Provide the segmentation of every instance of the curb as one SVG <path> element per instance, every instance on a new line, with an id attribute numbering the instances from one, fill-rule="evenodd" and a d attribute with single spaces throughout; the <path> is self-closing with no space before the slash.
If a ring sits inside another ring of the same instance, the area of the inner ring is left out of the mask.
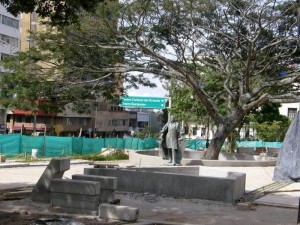
<path id="1" fill-rule="evenodd" d="M 28 167 L 43 166 L 47 166 L 49 164 L 50 160 L 48 161 L 46 161 L 34 163 L 12 163 L 14 162 L 6 163 L 0 163 L 0 169 L 3 168 L 9 168 L 24 167 Z M 92 162 L 90 161 L 73 161 L 73 162 L 71 161 L 70 165 L 75 164 L 89 164 Z"/>

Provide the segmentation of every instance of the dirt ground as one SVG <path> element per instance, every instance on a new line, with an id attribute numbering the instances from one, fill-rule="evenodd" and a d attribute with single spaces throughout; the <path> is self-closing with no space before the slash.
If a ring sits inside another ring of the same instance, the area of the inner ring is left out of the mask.
<path id="1" fill-rule="evenodd" d="M 125 205 L 139 208 L 139 220 L 136 222 L 144 222 L 144 224 L 158 225 L 185 224 L 199 224 L 210 225 L 214 224 L 229 225 L 281 225 L 289 225 L 296 224 L 297 218 L 297 210 L 293 209 L 273 207 L 256 206 L 251 209 L 240 208 L 236 205 L 229 203 L 219 202 L 206 200 L 177 198 L 162 196 L 158 196 L 146 193 L 136 193 L 118 192 L 115 197 L 121 199 L 121 205 Z M 114 225 L 129 224 L 124 222 L 110 221 L 100 221 L 94 216 L 84 216 L 56 213 L 51 210 L 48 204 L 32 202 L 30 198 L 25 198 L 21 199 L 5 201 L 5 200 L 0 201 L 0 225 L 92 225 Z"/>
<path id="2" fill-rule="evenodd" d="M 123 223 L 117 222 L 110 222 L 98 221 L 97 219 L 89 218 L 79 218 L 67 216 L 44 215 L 43 214 L 39 215 L 35 214 L 27 214 L 23 215 L 18 213 L 4 212 L 0 211 L 0 224 L 3 225 L 44 225 L 48 224 L 55 225 L 61 224 L 62 225 L 101 225 L 118 225 Z"/>

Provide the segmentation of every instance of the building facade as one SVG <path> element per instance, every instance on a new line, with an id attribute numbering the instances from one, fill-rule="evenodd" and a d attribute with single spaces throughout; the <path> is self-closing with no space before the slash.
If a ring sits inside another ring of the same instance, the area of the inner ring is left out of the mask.
<path id="1" fill-rule="evenodd" d="M 0 4 L 0 56 L 0 60 L 2 60 L 6 57 L 14 54 L 19 51 L 20 47 L 20 28 L 21 30 L 20 21 L 20 16 L 15 17 L 11 14 L 7 12 L 4 6 Z"/>
<path id="2" fill-rule="evenodd" d="M 0 62 L 4 60 L 4 58 L 19 52 L 20 48 L 20 41 L 21 43 L 20 32 L 21 28 L 20 23 L 20 16 L 16 17 L 6 11 L 5 7 L 1 4 L 0 5 Z M 5 133 L 6 131 L 6 111 L 5 109 L 0 107 L 0 133 Z M 3 68 L 0 63 L 0 77 L 2 72 L 4 72 L 4 68 Z"/>

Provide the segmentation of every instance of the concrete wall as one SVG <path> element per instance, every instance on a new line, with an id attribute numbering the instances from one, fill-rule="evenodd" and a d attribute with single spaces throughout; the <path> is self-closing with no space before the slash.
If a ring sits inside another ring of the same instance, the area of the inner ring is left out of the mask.
<path id="1" fill-rule="evenodd" d="M 245 191 L 245 181 L 246 175 L 241 173 L 230 173 L 219 171 L 219 174 L 224 174 L 221 176 L 215 176 L 217 171 L 211 171 L 212 176 L 209 175 L 209 169 L 204 170 L 206 176 L 178 174 L 178 170 L 188 170 L 184 167 L 174 167 L 174 173 L 170 173 L 171 168 L 166 169 L 164 173 L 162 168 L 156 170 L 160 172 L 149 171 L 153 170 L 144 168 L 141 170 L 98 168 L 84 168 L 84 174 L 91 175 L 112 176 L 118 178 L 118 190 L 130 192 L 138 192 L 142 193 L 147 192 L 154 194 L 170 196 L 176 197 L 193 198 L 213 200 L 228 202 L 232 203 L 242 197 Z M 191 169 L 193 174 L 196 169 Z"/>
<path id="2" fill-rule="evenodd" d="M 189 150 L 185 150 L 183 154 L 183 158 L 180 163 L 184 166 L 189 166 L 196 165 L 214 167 L 232 167 L 265 166 L 276 166 L 276 158 L 261 157 L 260 155 L 253 155 L 242 153 L 236 153 L 232 154 L 228 153 L 220 153 L 219 160 L 205 160 L 201 159 L 203 156 L 204 152 L 202 151 Z M 148 151 L 142 150 L 144 151 L 129 151 L 129 160 L 130 164 L 137 166 L 163 166 L 168 164 L 168 160 L 163 160 L 162 157 L 158 156 L 161 152 L 157 150 L 146 150 Z"/>
<path id="3" fill-rule="evenodd" d="M 161 151 L 159 150 L 144 150 L 140 151 L 129 151 L 129 160 L 132 165 L 145 165 L 160 166 L 168 164 L 168 160 L 163 160 L 161 156 Z M 181 162 L 183 166 L 184 165 L 201 165 L 198 161 L 197 162 L 196 164 L 193 163 L 192 160 L 200 160 L 203 156 L 204 152 L 202 151 L 189 150 L 185 150 L 183 153 L 183 158 Z"/>

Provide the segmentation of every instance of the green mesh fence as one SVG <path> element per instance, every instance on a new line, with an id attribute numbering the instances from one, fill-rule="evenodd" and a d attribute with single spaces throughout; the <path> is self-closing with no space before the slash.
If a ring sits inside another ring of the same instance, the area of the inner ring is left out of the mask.
<path id="1" fill-rule="evenodd" d="M 94 138 L 96 139 L 86 138 L 82 138 L 83 140 L 82 150 L 82 154 L 92 154 L 96 153 L 101 152 L 102 148 L 104 148 L 105 144 L 105 140 L 104 139 Z"/>
<path id="2" fill-rule="evenodd" d="M 132 138 L 131 147 L 132 150 L 138 150 L 139 145 L 138 141 L 139 143 L 139 139 L 137 138 Z"/>
<path id="3" fill-rule="evenodd" d="M 21 147 L 20 152 L 26 154 L 26 153 L 31 155 L 32 153 L 32 149 L 37 149 L 37 156 L 44 156 L 45 154 L 45 147 L 44 142 L 45 144 L 45 138 L 47 137 L 37 136 L 22 136 L 21 139 Z"/>
<path id="4" fill-rule="evenodd" d="M 45 139 L 45 152 L 44 156 L 48 157 L 57 156 L 68 156 L 72 155 L 72 142 L 73 138 L 71 137 L 63 137 L 47 136 Z"/>
<path id="5" fill-rule="evenodd" d="M 132 149 L 132 140 L 134 139 L 130 138 L 125 138 L 124 141 L 124 148 L 127 149 Z"/>
<path id="6" fill-rule="evenodd" d="M 77 137 L 73 137 L 72 144 L 73 150 L 73 154 L 83 154 L 83 138 Z"/>
<path id="7" fill-rule="evenodd" d="M 0 135 L 0 154 L 4 154 L 8 158 L 18 157 L 21 153 L 21 138 L 22 136 L 18 134 L 12 134 L 8 135 Z"/>
<path id="8" fill-rule="evenodd" d="M 186 140 L 186 148 L 192 149 L 195 150 L 196 148 L 196 140 Z"/>
<path id="9" fill-rule="evenodd" d="M 25 136 L 18 134 L 10 134 L 8 135 L 0 135 L 0 154 L 4 155 L 8 158 L 23 157 L 27 154 L 32 154 L 32 149 L 37 149 L 39 158 L 40 157 L 69 156 L 73 155 L 90 154 L 101 152 L 102 148 L 128 149 L 133 150 L 153 149 L 158 147 L 157 138 L 147 138 L 143 140 L 136 138 L 91 138 L 75 137 L 37 136 Z M 238 146 L 267 147 L 281 147 L 282 143 L 280 142 L 271 142 L 249 141 L 236 142 Z M 186 148 L 197 150 L 205 148 L 206 144 L 206 140 L 186 140 Z"/>
<path id="10" fill-rule="evenodd" d="M 157 138 L 149 137 L 151 138 L 146 138 L 144 141 L 144 148 L 142 149 L 153 149 L 158 147 L 159 146 L 157 140 Z"/>

